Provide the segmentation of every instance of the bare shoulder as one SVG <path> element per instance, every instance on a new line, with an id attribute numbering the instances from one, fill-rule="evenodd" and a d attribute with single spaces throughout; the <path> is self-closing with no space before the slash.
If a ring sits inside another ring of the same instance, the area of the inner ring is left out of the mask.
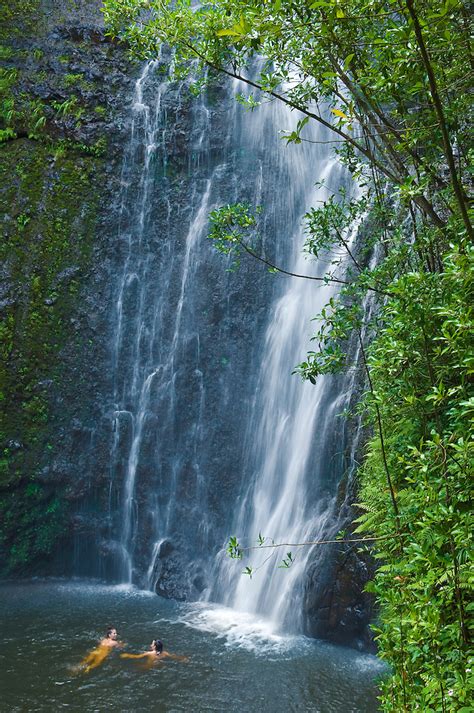
<path id="1" fill-rule="evenodd" d="M 100 642 L 99 646 L 105 648 L 111 648 L 117 646 L 119 642 L 107 638 L 103 638 Z"/>
<path id="2" fill-rule="evenodd" d="M 181 656 L 165 651 L 163 651 L 161 655 L 160 653 L 160 658 L 169 658 L 173 660 L 186 662 L 189 661 L 189 658 L 185 656 Z"/>

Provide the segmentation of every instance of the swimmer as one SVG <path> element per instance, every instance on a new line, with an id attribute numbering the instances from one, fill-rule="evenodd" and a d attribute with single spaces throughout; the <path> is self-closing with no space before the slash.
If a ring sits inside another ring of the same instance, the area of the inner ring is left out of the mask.
<path id="1" fill-rule="evenodd" d="M 147 663 L 153 664 L 156 661 L 166 659 L 166 658 L 174 660 L 187 662 L 189 657 L 180 656 L 168 652 L 163 649 L 163 642 L 158 639 L 154 639 L 151 643 L 148 651 L 138 654 L 129 654 L 125 653 L 120 655 L 121 658 L 136 659 L 147 659 Z"/>
<path id="2" fill-rule="evenodd" d="M 107 630 L 106 635 L 100 642 L 100 646 L 105 646 L 111 648 L 117 646 L 124 646 L 118 640 L 118 636 L 116 628 L 112 627 Z"/>
<path id="3" fill-rule="evenodd" d="M 122 643 L 118 641 L 118 635 L 115 627 L 112 627 L 107 630 L 105 637 L 101 639 L 99 645 L 84 658 L 79 665 L 78 670 L 88 673 L 102 664 L 115 647 L 123 647 Z"/>

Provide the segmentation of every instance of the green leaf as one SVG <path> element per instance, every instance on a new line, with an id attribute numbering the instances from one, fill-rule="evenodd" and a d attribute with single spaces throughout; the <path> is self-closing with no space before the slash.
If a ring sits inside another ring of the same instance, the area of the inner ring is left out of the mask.
<path id="1" fill-rule="evenodd" d="M 249 33 L 251 29 L 250 23 L 246 20 L 244 16 L 242 15 L 239 22 L 230 28 L 219 30 L 215 33 L 218 37 L 227 36 L 235 36 L 242 37 Z"/>
<path id="2" fill-rule="evenodd" d="M 347 56 L 344 61 L 343 66 L 344 71 L 346 71 L 349 67 L 355 55 L 352 53 Z"/>
<path id="3" fill-rule="evenodd" d="M 216 36 L 220 37 L 227 36 L 236 36 L 238 37 L 242 35 L 241 31 L 237 29 L 235 29 L 239 26 L 235 26 L 232 28 L 224 29 L 216 31 Z"/>
<path id="4" fill-rule="evenodd" d="M 339 109 L 331 108 L 331 112 L 336 116 L 347 120 L 349 121 L 350 120 L 348 116 L 342 111 Z"/>

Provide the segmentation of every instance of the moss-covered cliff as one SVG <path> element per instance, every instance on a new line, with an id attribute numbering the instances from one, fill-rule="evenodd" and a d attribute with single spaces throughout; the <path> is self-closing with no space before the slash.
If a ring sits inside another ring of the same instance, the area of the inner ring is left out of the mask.
<path id="1" fill-rule="evenodd" d="M 61 453 L 87 421 L 96 379 L 92 371 L 101 358 L 103 348 L 94 338 L 98 326 L 100 309 L 88 300 L 91 281 L 100 289 L 107 282 L 97 266 L 104 258 L 104 243 L 110 244 L 113 228 L 103 210 L 114 190 L 116 145 L 120 138 L 120 114 L 128 81 L 122 71 L 128 67 L 119 48 L 107 40 L 101 28 L 99 2 L 67 3 L 11 1 L 3 12 L 0 30 L 0 200 L 1 230 L 0 340 L 1 348 L 0 385 L 0 557 L 2 574 L 32 572 L 39 559 L 41 572 L 63 537 L 68 541 L 71 527 L 70 504 L 84 487 L 79 456 L 76 474 L 66 473 Z"/>

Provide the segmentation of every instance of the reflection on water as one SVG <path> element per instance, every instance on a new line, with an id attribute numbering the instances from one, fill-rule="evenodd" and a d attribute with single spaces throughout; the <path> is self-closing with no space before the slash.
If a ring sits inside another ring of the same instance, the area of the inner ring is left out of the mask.
<path id="1" fill-rule="evenodd" d="M 375 679 L 385 670 L 376 658 L 301 637 L 276 636 L 266 621 L 222 607 L 177 604 L 127 586 L 108 587 L 89 583 L 33 582 L 0 585 L 0 610 L 2 614 L 2 645 L 0 649 L 1 697 L 0 710 L 13 713 L 29 711 L 120 711 L 133 713 L 143 707 L 168 713 L 180 711 L 248 712 L 273 713 L 279 710 L 324 713 L 370 713 L 377 710 Z M 162 639 L 166 650 L 189 656 L 187 664 L 168 659 L 153 667 L 139 666 L 138 662 L 121 660 L 118 651 L 112 651 L 100 665 L 86 675 L 77 675 L 77 666 L 109 626 L 116 626 L 128 652 L 144 651 L 152 639 Z"/>

